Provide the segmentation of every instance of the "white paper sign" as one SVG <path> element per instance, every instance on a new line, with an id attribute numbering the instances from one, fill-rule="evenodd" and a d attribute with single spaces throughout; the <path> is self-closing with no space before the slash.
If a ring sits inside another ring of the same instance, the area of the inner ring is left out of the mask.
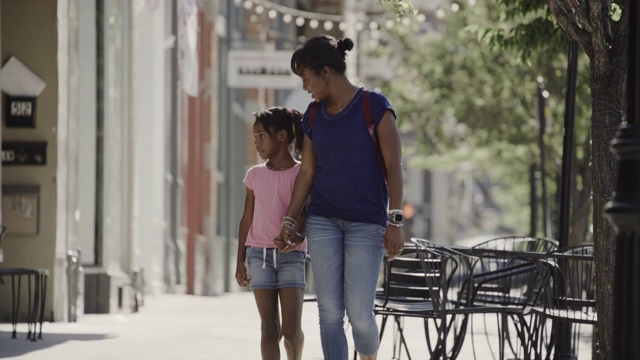
<path id="1" fill-rule="evenodd" d="M 36 97 L 44 90 L 46 83 L 15 57 L 13 56 L 5 63 L 0 72 L 0 88 L 6 93 L 13 96 L 31 96 Z"/>
<path id="2" fill-rule="evenodd" d="M 282 89 L 290 89 L 300 87 L 301 83 L 297 76 L 291 72 L 290 63 L 292 51 L 239 50 L 230 50 L 228 57 L 228 84 L 230 87 L 243 88 L 259 88 Z"/>

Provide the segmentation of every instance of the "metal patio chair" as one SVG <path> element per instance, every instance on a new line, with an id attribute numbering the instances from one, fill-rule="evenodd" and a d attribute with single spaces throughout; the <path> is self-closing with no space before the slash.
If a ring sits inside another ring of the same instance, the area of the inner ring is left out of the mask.
<path id="1" fill-rule="evenodd" d="M 405 318 L 419 318 L 423 320 L 426 341 L 431 359 L 454 359 L 458 356 L 466 328 L 466 319 L 464 315 L 468 310 L 457 297 L 461 292 L 458 288 L 470 274 L 470 264 L 466 255 L 452 253 L 445 249 L 430 249 L 417 243 L 412 246 L 407 243 L 402 254 L 390 261 L 385 261 L 385 270 L 383 288 L 379 291 L 376 299 L 375 314 L 382 316 L 380 339 L 382 339 L 389 318 L 393 319 L 397 334 L 394 344 L 394 358 L 399 358 L 403 352 L 411 359 L 409 347 L 405 340 L 403 326 Z"/>
<path id="2" fill-rule="evenodd" d="M 501 350 L 507 345 L 512 353 L 517 356 L 519 352 L 523 352 L 526 356 L 537 356 L 529 340 L 524 345 L 522 337 L 530 338 L 528 333 L 533 330 L 528 328 L 537 324 L 534 319 L 525 319 L 520 315 L 527 305 L 531 285 L 537 285 L 536 280 L 539 275 L 539 270 L 527 272 L 514 276 L 508 276 L 501 279 L 492 281 L 477 289 L 474 301 L 476 305 L 488 306 L 497 305 L 503 307 L 503 311 L 497 314 L 496 320 L 501 333 L 500 339 L 505 342 L 500 344 Z M 558 247 L 558 241 L 549 238 L 521 236 L 502 236 L 482 242 L 471 247 L 470 252 L 478 257 L 479 261 L 474 265 L 474 274 L 478 274 L 495 271 L 524 264 L 531 265 Z M 512 329 L 519 341 L 513 341 Z M 482 317 L 486 328 L 486 317 Z M 501 357 L 505 351 L 500 350 Z M 511 314 L 513 310 L 517 314 Z"/>
<path id="3" fill-rule="evenodd" d="M 570 350 L 572 354 L 577 354 L 581 325 L 593 325 L 597 323 L 595 289 L 593 243 L 579 246 L 565 248 L 549 254 L 544 264 L 549 268 L 551 279 L 545 303 L 541 306 L 535 306 L 532 311 L 540 316 L 541 325 L 537 337 L 538 345 L 541 353 L 546 353 L 546 359 L 550 359 L 555 351 L 560 351 L 555 347 L 558 336 L 570 334 Z M 551 331 L 546 325 L 547 320 L 552 320 Z"/>

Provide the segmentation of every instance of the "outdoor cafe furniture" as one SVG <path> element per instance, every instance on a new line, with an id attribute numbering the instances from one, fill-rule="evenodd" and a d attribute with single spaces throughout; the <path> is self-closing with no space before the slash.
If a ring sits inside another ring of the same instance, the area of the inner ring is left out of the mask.
<path id="1" fill-rule="evenodd" d="M 593 244 L 588 244 L 558 250 L 549 254 L 543 263 L 548 268 L 551 275 L 551 280 L 545 297 L 546 301 L 542 306 L 536 306 L 531 310 L 540 317 L 541 324 L 537 339 L 539 348 L 538 352 L 546 355 L 545 359 L 551 359 L 553 354 L 562 351 L 570 351 L 571 356 L 577 356 L 581 325 L 594 325 L 597 321 L 595 290 L 594 261 Z M 564 340 L 569 342 L 570 349 L 559 349 L 555 347 L 558 336 L 569 336 Z"/>
<path id="2" fill-rule="evenodd" d="M 548 281 L 548 270 L 538 262 L 546 253 L 535 250 L 553 248 L 558 244 L 554 240 L 523 237 L 504 237 L 491 240 L 478 247 L 457 247 L 453 249 L 424 239 L 412 238 L 413 242 L 436 251 L 454 252 L 466 256 L 470 267 L 469 275 L 465 278 L 451 278 L 450 288 L 456 289 L 455 300 L 458 312 L 464 314 L 461 323 L 467 326 L 472 314 L 496 315 L 500 332 L 498 348 L 500 359 L 504 359 L 506 347 L 518 358 L 539 358 L 534 341 L 537 329 L 533 327 L 537 324 L 532 318 L 531 306 L 543 301 L 541 294 Z M 460 336 L 454 339 L 456 346 L 462 346 L 466 331 L 459 331 Z"/>
<path id="3" fill-rule="evenodd" d="M 501 334 L 500 352 L 503 357 L 505 343 L 513 355 L 517 357 L 521 351 L 525 357 L 536 357 L 537 353 L 532 342 L 533 333 L 537 332 L 536 322 L 529 313 L 529 306 L 532 301 L 542 301 L 537 292 L 542 291 L 541 284 L 535 283 L 541 272 L 547 269 L 538 269 L 491 282 L 478 289 L 474 300 L 475 304 L 504 306 L 496 318 Z M 474 270 L 476 274 L 490 272 L 507 267 L 522 265 L 529 266 L 545 256 L 548 252 L 556 250 L 558 246 L 558 240 L 541 237 L 517 236 L 512 235 L 493 238 L 472 246 L 466 251 L 478 257 L 478 261 Z M 515 335 L 520 341 L 512 341 L 511 330 L 515 331 Z M 516 309 L 516 314 L 509 313 L 512 309 Z M 486 316 L 482 320 L 487 321 Z M 526 312 L 527 318 L 523 317 Z"/>
<path id="4" fill-rule="evenodd" d="M 17 325 L 20 313 L 20 302 L 23 279 L 26 278 L 27 300 L 27 340 L 35 341 L 42 338 L 42 327 L 44 316 L 47 286 L 48 270 L 44 269 L 14 268 L 0 268 L 0 281 L 6 281 L 7 276 L 11 280 L 12 338 L 17 338 Z M 37 326 L 39 321 L 40 327 L 38 333 Z"/>
<path id="5" fill-rule="evenodd" d="M 412 244 L 406 243 L 402 254 L 390 261 L 385 260 L 383 288 L 377 294 L 374 313 L 383 317 L 380 332 L 380 339 L 382 339 L 388 319 L 392 317 L 398 332 L 398 338 L 394 348 L 394 358 L 399 358 L 402 348 L 410 360 L 411 355 L 403 333 L 403 321 L 406 317 L 423 319 L 425 336 L 431 359 L 455 359 L 460 351 L 466 330 L 467 313 L 472 312 L 457 296 L 463 292 L 458 288 L 464 284 L 461 280 L 470 277 L 470 264 L 467 256 L 449 249 L 429 249 L 417 243 Z"/>

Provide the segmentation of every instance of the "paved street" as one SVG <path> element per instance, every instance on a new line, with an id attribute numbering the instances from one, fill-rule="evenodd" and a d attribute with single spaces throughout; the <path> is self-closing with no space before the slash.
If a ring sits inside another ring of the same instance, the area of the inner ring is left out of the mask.
<path id="1" fill-rule="evenodd" d="M 0 359 L 48 360 L 72 360 L 185 359 L 247 360 L 260 359 L 259 344 L 260 333 L 258 315 L 251 292 L 240 292 L 213 297 L 179 295 L 163 295 L 148 297 L 138 314 L 83 315 L 77 323 L 44 323 L 43 340 L 32 342 L 25 340 L 26 324 L 18 324 L 19 339 L 11 339 L 11 324 L 0 324 Z M 303 326 L 306 338 L 303 359 L 310 360 L 322 359 L 316 303 L 306 303 L 303 318 Z M 467 338 L 460 359 L 474 359 L 472 345 L 474 345 L 477 359 L 493 359 L 484 331 L 484 322 L 474 320 L 474 329 L 484 334 Z M 405 324 L 408 344 L 413 358 L 426 358 L 426 345 L 421 321 L 417 319 L 407 319 Z M 388 325 L 379 353 L 379 360 L 392 359 L 393 329 Z M 494 321 L 489 321 L 488 338 L 495 348 L 497 343 Z M 589 351 L 581 351 L 579 359 L 590 359 Z M 282 349 L 283 358 L 287 359 Z"/>

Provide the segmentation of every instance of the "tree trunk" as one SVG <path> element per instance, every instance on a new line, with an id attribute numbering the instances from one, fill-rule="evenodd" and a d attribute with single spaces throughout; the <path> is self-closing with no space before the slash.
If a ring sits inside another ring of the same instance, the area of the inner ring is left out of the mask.
<path id="1" fill-rule="evenodd" d="M 592 165 L 594 249 L 596 261 L 596 293 L 598 322 L 594 329 L 593 360 L 612 359 L 611 339 L 613 320 L 613 310 L 612 306 L 615 245 L 615 230 L 603 216 L 603 207 L 610 200 L 616 182 L 617 168 L 617 163 L 610 149 L 610 144 L 621 122 L 621 105 L 622 85 L 626 66 L 619 68 L 620 64 L 612 62 L 607 52 L 603 51 L 599 54 L 595 54 L 591 60 L 592 120 Z"/>

